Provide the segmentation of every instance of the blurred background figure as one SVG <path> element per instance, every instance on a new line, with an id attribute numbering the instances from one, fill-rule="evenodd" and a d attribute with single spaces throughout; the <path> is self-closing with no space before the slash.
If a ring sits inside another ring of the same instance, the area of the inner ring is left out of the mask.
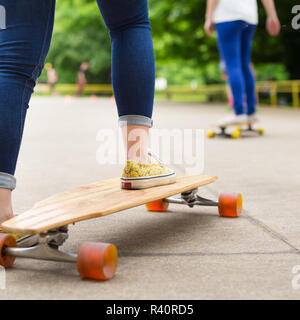
<path id="1" fill-rule="evenodd" d="M 220 54 L 224 60 L 227 74 L 233 97 L 234 115 L 223 119 L 218 122 L 220 126 L 243 123 L 249 121 L 257 121 L 256 105 L 255 78 L 251 66 L 251 56 L 252 42 L 258 22 L 258 9 L 256 0 L 245 0 L 241 1 L 231 0 L 207 0 L 205 28 L 207 35 L 211 37 L 215 26 L 218 37 L 218 45 Z M 273 0 L 261 0 L 264 6 L 267 14 L 267 20 L 266 27 L 270 35 L 275 36 L 279 34 L 280 30 L 280 25 Z M 246 109 L 244 109 L 244 95 L 247 102 Z"/>
<path id="2" fill-rule="evenodd" d="M 227 103 L 230 108 L 230 111 L 234 106 L 234 99 L 232 93 L 231 88 L 229 84 L 227 72 L 225 63 L 223 59 L 221 59 L 219 63 L 220 73 L 221 71 L 221 76 L 222 80 L 226 81 L 226 87 Z M 250 68 L 255 79 L 256 79 L 256 72 L 253 64 L 251 61 L 250 66 Z M 247 106 L 247 102 L 244 96 L 244 106 Z"/>
<path id="3" fill-rule="evenodd" d="M 80 66 L 78 73 L 77 84 L 77 88 L 76 95 L 77 97 L 81 96 L 85 86 L 87 82 L 86 73 L 89 67 L 89 63 L 87 62 L 83 62 Z"/>
<path id="4" fill-rule="evenodd" d="M 234 102 L 232 94 L 231 88 L 228 83 L 228 77 L 226 69 L 226 67 L 225 63 L 223 59 L 221 59 L 219 63 L 220 73 L 221 71 L 221 76 L 222 80 L 226 81 L 226 87 L 227 103 L 229 107 L 233 108 Z"/>
<path id="5" fill-rule="evenodd" d="M 56 84 L 58 81 L 58 77 L 56 71 L 53 67 L 51 63 L 47 63 L 45 64 L 45 68 L 47 72 L 47 74 L 48 84 L 50 88 L 50 95 L 56 95 L 58 94 L 56 90 L 55 89 Z"/>

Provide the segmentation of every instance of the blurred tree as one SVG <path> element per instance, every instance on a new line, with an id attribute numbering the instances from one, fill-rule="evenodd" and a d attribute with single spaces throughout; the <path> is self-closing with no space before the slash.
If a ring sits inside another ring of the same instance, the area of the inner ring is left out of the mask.
<path id="1" fill-rule="evenodd" d="M 281 32 L 278 38 L 267 36 L 265 29 L 265 24 L 266 16 L 264 11 L 261 6 L 259 13 L 261 23 L 258 27 L 254 45 L 254 60 L 263 63 L 283 63 L 287 70 L 291 79 L 300 79 L 300 61 L 298 57 L 300 50 L 300 30 L 294 30 L 291 23 L 294 16 L 292 13 L 292 8 L 300 2 L 296 0 L 285 0 L 283 1 L 275 0 L 278 14 L 281 24 Z"/>
<path id="2" fill-rule="evenodd" d="M 55 24 L 51 49 L 47 58 L 55 67 L 59 75 L 59 82 L 76 82 L 77 78 L 77 73 L 81 62 L 88 61 L 90 66 L 88 73 L 88 78 L 89 82 L 104 83 L 110 82 L 110 43 L 108 34 L 100 14 L 95 0 L 64 0 L 62 1 L 57 1 Z"/>
<path id="3" fill-rule="evenodd" d="M 193 78 L 200 83 L 210 83 L 220 81 L 218 70 L 219 55 L 215 38 L 210 39 L 205 35 L 203 27 L 206 4 L 206 0 L 180 0 L 176 1 L 168 0 L 150 0 L 149 3 L 158 73 L 166 74 L 178 84 L 182 80 L 188 82 Z M 59 82 L 76 82 L 78 67 L 82 61 L 87 61 L 91 64 L 87 75 L 90 83 L 110 83 L 110 43 L 108 33 L 101 17 L 95 0 L 64 0 L 57 2 L 55 25 L 51 48 L 47 61 L 53 63 L 59 75 Z M 280 63 L 281 67 L 276 70 L 283 70 L 281 75 L 285 75 L 284 66 L 285 65 L 291 79 L 300 79 L 300 60 L 298 56 L 300 49 L 299 30 L 293 30 L 291 24 L 293 16 L 292 7 L 300 0 L 277 0 L 276 3 L 283 30 L 278 38 L 273 38 L 268 35 L 265 29 L 265 14 L 260 0 L 258 0 L 260 21 L 255 38 L 253 50 L 253 58 L 255 65 L 270 64 L 274 66 Z M 276 77 L 280 79 L 280 72 L 276 72 Z M 268 68 L 268 77 L 270 72 L 270 68 Z M 166 70 L 169 65 L 170 71 Z"/>

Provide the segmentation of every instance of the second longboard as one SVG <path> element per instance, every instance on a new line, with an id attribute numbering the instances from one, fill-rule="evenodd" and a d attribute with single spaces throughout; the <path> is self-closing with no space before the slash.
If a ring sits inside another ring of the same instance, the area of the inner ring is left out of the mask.
<path id="1" fill-rule="evenodd" d="M 257 121 L 248 122 L 250 121 L 244 123 L 227 125 L 223 126 L 215 125 L 213 126 L 216 127 L 216 130 L 210 129 L 207 131 L 207 135 L 209 138 L 220 137 L 224 137 L 229 138 L 238 139 L 244 136 L 252 134 L 259 135 L 264 135 L 265 131 L 263 128 L 255 129 L 253 126 Z M 228 132 L 228 128 L 233 128 L 233 130 L 229 131 Z"/>

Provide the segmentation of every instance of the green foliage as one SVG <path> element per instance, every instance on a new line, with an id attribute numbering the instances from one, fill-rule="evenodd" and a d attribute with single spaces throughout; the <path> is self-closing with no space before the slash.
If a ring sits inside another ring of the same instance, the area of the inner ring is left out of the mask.
<path id="1" fill-rule="evenodd" d="M 256 77 L 258 81 L 271 80 L 276 80 L 280 81 L 283 80 L 287 80 L 289 79 L 289 75 L 284 65 L 280 64 L 267 63 L 269 64 L 264 64 L 256 65 L 254 66 L 256 74 Z"/>
<path id="2" fill-rule="evenodd" d="M 166 78 L 168 82 L 168 85 L 179 85 L 190 86 L 191 82 L 195 82 L 199 85 L 204 83 L 203 74 L 198 66 L 191 62 L 184 63 L 183 61 L 168 61 L 170 62 L 156 63 L 156 76 L 160 78 Z"/>
<path id="3" fill-rule="evenodd" d="M 208 38 L 205 34 L 203 29 L 206 0 L 180 0 L 176 1 L 166 0 L 150 0 L 149 5 L 157 67 L 157 77 L 167 77 L 169 84 L 188 84 L 192 81 L 197 81 L 198 84 L 209 83 L 219 83 L 221 79 L 218 65 L 219 57 L 215 38 Z M 108 33 L 101 17 L 95 0 L 62 0 L 57 2 L 55 25 L 51 48 L 47 61 L 52 63 L 57 71 L 60 83 L 72 83 L 76 82 L 78 67 L 82 61 L 90 61 L 90 68 L 87 76 L 90 83 L 110 83 L 110 43 Z M 259 79 L 264 79 L 270 77 L 277 79 L 290 78 L 300 78 L 300 60 L 298 56 L 300 51 L 299 30 L 292 30 L 291 25 L 292 15 L 291 10 L 296 0 L 276 1 L 277 8 L 282 25 L 282 34 L 276 38 L 270 37 L 265 30 L 265 14 L 261 4 L 259 5 L 260 23 L 256 33 L 253 50 L 253 58 L 255 67 L 259 70 Z M 46 79 L 45 71 L 42 76 L 42 80 Z"/>
<path id="4" fill-rule="evenodd" d="M 56 69 L 59 76 L 59 82 L 66 83 L 71 83 L 76 82 L 77 72 L 81 62 L 86 61 L 90 62 L 90 67 L 88 73 L 89 82 L 102 83 L 106 83 L 110 81 L 110 43 L 108 33 L 101 18 L 97 5 L 95 0 L 65 0 L 61 1 L 57 1 L 55 24 L 51 49 L 49 54 L 47 60 L 53 64 Z"/>

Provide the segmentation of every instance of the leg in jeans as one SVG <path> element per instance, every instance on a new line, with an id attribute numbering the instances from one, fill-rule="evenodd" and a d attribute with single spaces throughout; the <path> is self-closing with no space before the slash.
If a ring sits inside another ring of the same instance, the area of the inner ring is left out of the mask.
<path id="1" fill-rule="evenodd" d="M 246 23 L 242 21 L 232 21 L 228 22 L 220 23 L 216 24 L 216 28 L 218 36 L 218 44 L 221 54 L 224 59 L 226 66 L 226 70 L 228 75 L 230 87 L 231 87 L 234 100 L 234 110 L 236 115 L 244 114 L 243 105 L 245 87 L 243 74 L 242 69 L 242 53 L 241 49 L 242 31 Z"/>
<path id="2" fill-rule="evenodd" d="M 55 4 L 55 0 L 0 0 L 0 5 L 4 7 L 6 11 L 6 28 L 0 31 L 0 151 L 0 223 L 12 216 L 11 196 L 11 192 L 15 187 L 15 180 L 14 175 L 23 132 L 24 124 L 29 101 L 35 85 L 36 80 L 40 74 L 49 48 L 53 25 Z"/>
<path id="3" fill-rule="evenodd" d="M 255 80 L 251 66 L 251 53 L 253 36 L 255 35 L 256 25 L 249 24 L 242 30 L 242 68 L 245 84 L 246 93 L 247 101 L 247 114 L 250 115 L 256 113 L 256 103 Z"/>
<path id="4" fill-rule="evenodd" d="M 115 98 L 118 107 L 119 121 L 122 128 L 126 148 L 127 159 L 145 163 L 148 161 L 147 151 L 149 143 L 149 129 L 152 125 L 152 115 L 154 95 L 155 69 L 154 55 L 148 11 L 148 7 L 147 0 L 97 0 L 101 12 L 107 27 L 110 33 L 112 46 L 112 80 Z M 139 151 L 132 147 L 139 139 Z"/>
<path id="5" fill-rule="evenodd" d="M 152 125 L 152 116 L 154 95 L 155 71 L 154 55 L 148 11 L 148 5 L 147 0 L 97 0 L 99 7 L 111 36 L 112 48 L 112 78 L 114 93 L 118 107 L 119 121 L 122 130 L 127 160 L 121 179 L 122 188 L 131 189 L 138 189 L 171 183 L 175 182 L 175 172 L 167 168 L 158 162 L 150 164 L 150 159 L 148 155 L 149 137 L 149 129 Z"/>

